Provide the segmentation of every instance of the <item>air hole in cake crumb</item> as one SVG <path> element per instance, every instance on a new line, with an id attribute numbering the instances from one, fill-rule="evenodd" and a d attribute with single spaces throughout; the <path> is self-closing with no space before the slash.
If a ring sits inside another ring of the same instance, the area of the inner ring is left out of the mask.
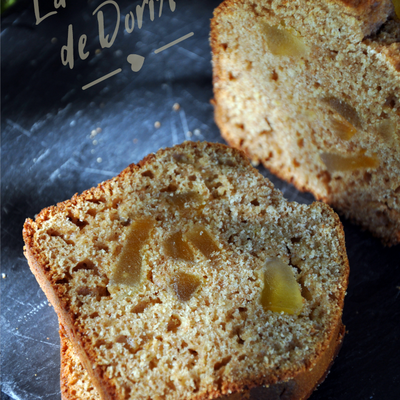
<path id="1" fill-rule="evenodd" d="M 301 164 L 295 159 L 293 159 L 293 166 L 296 168 L 300 167 Z"/>
<path id="2" fill-rule="evenodd" d="M 96 266 L 91 260 L 87 259 L 84 259 L 86 260 L 80 262 L 73 267 L 72 269 L 72 273 L 76 272 L 80 270 L 88 270 L 97 272 L 98 270 Z"/>
<path id="3" fill-rule="evenodd" d="M 167 327 L 167 331 L 170 332 L 176 333 L 177 331 L 177 330 L 181 324 L 181 320 L 177 317 L 172 315 L 168 323 Z"/>
<path id="4" fill-rule="evenodd" d="M 113 208 L 117 209 L 122 202 L 122 199 L 118 197 L 114 199 L 113 198 L 112 207 Z"/>
<path id="5" fill-rule="evenodd" d="M 367 172 L 365 172 L 364 175 L 363 179 L 365 181 L 363 182 L 370 183 L 372 179 L 372 177 L 371 173 Z"/>
<path id="6" fill-rule="evenodd" d="M 96 216 L 97 212 L 98 211 L 94 209 L 90 209 L 87 211 L 87 215 L 88 214 L 94 218 Z"/>
<path id="7" fill-rule="evenodd" d="M 140 302 L 131 309 L 131 312 L 136 314 L 140 314 L 144 312 L 147 308 L 153 306 L 153 305 L 162 303 L 160 299 L 158 298 L 154 298 L 156 299 L 151 299 L 142 301 Z"/>
<path id="8" fill-rule="evenodd" d="M 278 81 L 279 77 L 275 69 L 271 72 L 271 80 L 276 81 Z"/>
<path id="9" fill-rule="evenodd" d="M 147 273 L 147 280 L 152 283 L 154 283 L 153 279 L 153 275 L 152 270 L 148 270 Z"/>
<path id="10" fill-rule="evenodd" d="M 64 279 L 60 279 L 54 282 L 56 283 L 54 284 L 61 285 L 69 283 L 69 279 L 63 278 Z"/>
<path id="11" fill-rule="evenodd" d="M 234 167 L 236 165 L 234 161 L 230 159 L 218 159 L 218 164 L 227 166 L 232 167 Z"/>
<path id="12" fill-rule="evenodd" d="M 232 337 L 236 336 L 237 343 L 241 345 L 243 345 L 245 342 L 241 337 L 240 335 L 241 329 L 240 327 L 237 327 L 232 330 L 230 337 Z"/>
<path id="13" fill-rule="evenodd" d="M 235 126 L 239 129 L 244 130 L 244 124 L 235 124 Z M 243 142 L 243 139 L 242 140 Z"/>
<path id="14" fill-rule="evenodd" d="M 212 198 L 215 199 L 221 198 L 222 196 L 217 190 L 213 190 L 211 193 Z"/>
<path id="15" fill-rule="evenodd" d="M 160 190 L 160 192 L 174 192 L 178 189 L 178 185 L 174 183 L 170 183 L 167 187 Z"/>
<path id="16" fill-rule="evenodd" d="M 245 60 L 245 64 L 246 64 L 245 68 L 248 72 L 249 71 L 253 68 L 253 62 L 248 60 Z"/>
<path id="17" fill-rule="evenodd" d="M 246 355 L 240 355 L 238 358 L 239 361 L 244 361 L 246 359 Z"/>
<path id="18" fill-rule="evenodd" d="M 229 80 L 234 81 L 238 79 L 230 72 L 229 71 L 228 78 Z"/>
<path id="19" fill-rule="evenodd" d="M 396 188 L 395 191 L 396 194 L 400 194 L 400 186 Z"/>
<path id="20" fill-rule="evenodd" d="M 88 316 L 92 319 L 99 317 L 99 313 L 97 312 L 95 312 L 91 314 Z"/>
<path id="21" fill-rule="evenodd" d="M 191 175 L 188 177 L 189 181 L 196 181 L 197 177 L 195 175 Z"/>
<path id="22" fill-rule="evenodd" d="M 312 301 L 313 299 L 312 295 L 310 291 L 305 284 L 305 280 L 304 277 L 301 277 L 298 281 L 301 287 L 301 296 L 305 299 L 309 301 Z"/>
<path id="23" fill-rule="evenodd" d="M 293 237 L 289 240 L 291 240 L 292 244 L 300 243 L 302 239 L 301 237 Z"/>
<path id="24" fill-rule="evenodd" d="M 104 297 L 110 297 L 110 293 L 109 293 L 107 288 L 103 286 L 97 286 L 93 288 L 89 288 L 89 287 L 84 286 L 77 289 L 77 293 L 78 295 L 95 297 L 97 301 L 99 301 Z"/>
<path id="25" fill-rule="evenodd" d="M 60 284 L 60 285 L 69 283 L 69 282 L 72 278 L 72 277 L 69 272 L 65 272 L 64 274 L 64 278 L 59 279 L 55 281 L 55 284 Z"/>
<path id="26" fill-rule="evenodd" d="M 95 347 L 99 348 L 103 346 L 107 349 L 110 350 L 112 348 L 113 344 L 105 341 L 104 339 L 98 339 L 95 344 Z"/>
<path id="27" fill-rule="evenodd" d="M 103 298 L 106 297 L 106 298 L 111 297 L 111 295 L 107 288 L 108 287 L 102 286 L 97 286 L 96 289 L 96 300 L 99 301 Z"/>
<path id="28" fill-rule="evenodd" d="M 394 94 L 392 94 L 386 98 L 386 100 L 384 104 L 385 107 L 388 107 L 393 109 L 396 105 L 396 98 Z"/>
<path id="29" fill-rule="evenodd" d="M 75 305 L 78 310 L 80 310 L 83 305 L 83 302 L 78 299 L 75 300 Z M 77 311 L 75 312 L 74 313 L 75 318 L 79 317 L 81 312 Z"/>
<path id="30" fill-rule="evenodd" d="M 89 225 L 89 223 L 88 222 L 84 220 L 82 221 L 79 219 L 75 217 L 70 213 L 69 214 L 67 217 L 67 219 L 77 226 L 81 231 L 85 226 Z"/>
<path id="31" fill-rule="evenodd" d="M 96 204 L 100 204 L 105 202 L 105 199 L 103 197 L 100 199 L 93 198 L 91 199 L 86 199 L 86 201 Z"/>
<path id="32" fill-rule="evenodd" d="M 124 400 L 126 400 L 130 398 L 131 393 L 132 389 L 129 386 L 125 385 L 123 386 L 124 390 Z"/>
<path id="33" fill-rule="evenodd" d="M 197 393 L 199 391 L 200 387 L 200 379 L 199 377 L 195 377 L 193 380 L 194 382 L 194 386 L 193 393 Z"/>
<path id="34" fill-rule="evenodd" d="M 253 200 L 249 203 L 252 204 L 254 206 L 259 206 L 260 204 L 258 200 L 256 199 Z"/>
<path id="35" fill-rule="evenodd" d="M 216 381 L 216 383 L 218 390 L 221 390 L 222 386 L 222 375 L 220 375 Z"/>
<path id="36" fill-rule="evenodd" d="M 152 359 L 149 364 L 149 369 L 152 370 L 156 368 L 158 364 L 158 360 L 156 359 Z"/>
<path id="37" fill-rule="evenodd" d="M 228 44 L 224 43 L 222 43 L 221 46 L 224 51 L 226 51 L 228 47 Z"/>
<path id="38" fill-rule="evenodd" d="M 131 223 L 132 222 L 130 218 L 128 218 L 120 217 L 119 219 L 122 226 L 129 226 Z"/>
<path id="39" fill-rule="evenodd" d="M 228 356 L 224 358 L 219 362 L 217 362 L 214 366 L 214 370 L 217 371 L 226 366 L 230 361 L 232 357 L 233 356 Z"/>
<path id="40" fill-rule="evenodd" d="M 142 173 L 143 178 L 144 177 L 149 177 L 151 179 L 155 178 L 154 177 L 154 173 L 152 171 L 148 170 Z"/>
<path id="41" fill-rule="evenodd" d="M 235 241 L 236 235 L 231 235 L 228 239 L 228 243 L 231 244 L 235 244 Z"/>
<path id="42" fill-rule="evenodd" d="M 317 176 L 318 180 L 319 178 L 321 182 L 327 185 L 328 185 L 332 178 L 331 179 L 331 174 L 327 171 L 321 171 Z"/>
<path id="43" fill-rule="evenodd" d="M 176 391 L 176 388 L 174 384 L 170 379 L 168 382 L 167 380 L 166 386 L 172 391 Z"/>
<path id="44" fill-rule="evenodd" d="M 58 237 L 64 241 L 66 243 L 70 245 L 74 245 L 75 243 L 74 241 L 67 239 L 64 238 L 63 234 L 59 232 L 52 228 L 49 228 L 46 233 L 50 236 L 53 237 Z"/>
<path id="45" fill-rule="evenodd" d="M 198 352 L 196 350 L 192 349 L 188 349 L 189 353 L 194 357 L 198 357 Z"/>
<path id="46" fill-rule="evenodd" d="M 129 338 L 128 337 L 124 335 L 121 335 L 117 337 L 116 341 L 117 343 L 121 343 L 128 352 L 132 354 L 136 354 L 136 353 L 143 348 L 139 346 L 136 350 L 129 342 Z"/>
<path id="47" fill-rule="evenodd" d="M 102 243 L 98 242 L 94 244 L 95 249 L 99 251 L 104 250 L 102 251 L 109 252 L 109 246 L 104 243 Z"/>
<path id="48" fill-rule="evenodd" d="M 273 159 L 274 154 L 271 150 L 268 154 L 268 156 L 263 160 L 266 161 L 267 161 L 271 159 L 272 157 Z"/>

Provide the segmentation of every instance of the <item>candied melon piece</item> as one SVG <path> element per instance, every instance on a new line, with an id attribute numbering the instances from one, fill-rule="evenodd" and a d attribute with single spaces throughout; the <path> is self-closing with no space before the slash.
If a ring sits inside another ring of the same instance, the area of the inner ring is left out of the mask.
<path id="1" fill-rule="evenodd" d="M 183 209 L 185 208 L 185 204 L 190 202 L 191 201 L 199 202 L 201 200 L 201 196 L 198 193 L 194 192 L 186 192 L 184 193 L 175 193 L 171 196 L 168 196 L 168 201 L 177 208 L 179 209 Z"/>
<path id="2" fill-rule="evenodd" d="M 306 55 L 308 52 L 308 48 L 304 42 L 301 36 L 293 29 L 287 29 L 281 26 L 272 26 L 266 23 L 263 23 L 262 30 L 264 34 L 269 51 L 274 55 L 279 56 L 285 56 L 300 57 Z"/>
<path id="3" fill-rule="evenodd" d="M 400 0 L 392 0 L 393 4 L 394 4 L 395 12 L 398 18 L 400 18 Z"/>
<path id="4" fill-rule="evenodd" d="M 220 251 L 219 247 L 218 247 L 210 233 L 202 226 L 196 226 L 186 233 L 187 238 L 205 257 L 212 261 L 216 261 L 219 259 Z"/>
<path id="5" fill-rule="evenodd" d="M 202 199 L 201 195 L 195 192 L 186 192 L 184 193 L 176 193 L 172 195 L 173 196 L 168 195 L 167 199 L 170 204 L 171 204 L 177 209 L 181 212 L 183 212 L 187 211 L 191 209 L 190 207 L 185 207 L 185 204 L 191 202 L 200 202 Z"/>
<path id="6" fill-rule="evenodd" d="M 180 271 L 175 274 L 172 278 L 171 284 L 178 298 L 182 301 L 186 301 L 190 299 L 195 291 L 196 291 L 201 284 L 200 278 L 192 274 L 185 273 Z"/>
<path id="7" fill-rule="evenodd" d="M 361 169 L 369 169 L 371 168 L 376 169 L 379 164 L 379 159 L 375 156 L 371 157 L 367 156 L 362 153 L 356 155 L 350 156 L 344 156 L 336 154 L 327 153 L 320 154 L 321 159 L 327 168 L 328 172 L 345 171 L 351 171 Z"/>
<path id="8" fill-rule="evenodd" d="M 163 244 L 164 250 L 167 256 L 171 257 L 175 260 L 181 260 L 189 262 L 194 262 L 194 256 L 193 252 L 188 243 L 184 241 L 181 231 L 175 233 L 165 240 Z"/>
<path id="9" fill-rule="evenodd" d="M 353 107 L 346 103 L 346 102 L 334 97 L 327 97 L 322 99 L 322 102 L 328 105 L 331 109 L 337 113 L 342 117 L 355 128 L 360 129 L 361 127 L 361 122 L 357 112 Z"/>
<path id="10" fill-rule="evenodd" d="M 389 142 L 393 140 L 395 136 L 396 131 L 394 122 L 393 122 L 389 120 L 383 120 L 377 127 L 377 132 L 381 138 L 385 141 Z"/>
<path id="11" fill-rule="evenodd" d="M 298 315 L 301 311 L 303 306 L 303 300 L 300 288 L 295 278 L 293 271 L 290 266 L 278 258 L 267 261 L 264 272 L 264 288 L 261 295 L 261 303 L 265 311 L 269 310 L 274 312 Z"/>
<path id="12" fill-rule="evenodd" d="M 346 120 L 340 120 L 336 118 L 332 117 L 331 117 L 330 121 L 330 125 L 331 129 L 335 135 L 341 139 L 345 140 L 349 140 L 353 137 L 356 132 L 357 134 L 357 129 L 351 124 Z"/>
<path id="13" fill-rule="evenodd" d="M 148 218 L 142 218 L 133 222 L 129 228 L 129 231 L 117 264 L 112 276 L 111 285 L 125 285 L 135 287 L 139 285 L 141 279 L 142 261 L 141 249 L 149 238 L 151 231 L 155 225 L 155 220 Z"/>

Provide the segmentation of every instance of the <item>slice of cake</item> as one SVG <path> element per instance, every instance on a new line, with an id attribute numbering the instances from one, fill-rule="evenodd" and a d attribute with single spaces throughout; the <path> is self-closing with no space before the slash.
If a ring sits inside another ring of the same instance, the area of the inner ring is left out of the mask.
<path id="1" fill-rule="evenodd" d="M 215 118 L 224 138 L 233 146 L 242 149 L 255 162 L 260 162 L 283 179 L 293 183 L 298 189 L 310 191 L 319 199 L 326 201 L 346 216 L 357 222 L 390 245 L 400 242 L 400 23 L 391 0 L 304 0 L 282 1 L 273 0 L 249 1 L 227 0 L 215 11 L 212 23 L 211 40 L 213 55 Z M 394 0 L 400 17 L 400 1 Z"/>
<path id="2" fill-rule="evenodd" d="M 341 317 L 349 270 L 342 227 L 337 215 L 325 203 L 314 203 L 310 206 L 287 202 L 271 183 L 252 167 L 243 153 L 219 144 L 188 142 L 147 157 L 137 165 L 132 165 L 115 178 L 40 213 L 34 221 L 28 219 L 24 226 L 25 254 L 38 281 L 55 308 L 72 347 L 63 338 L 63 397 L 69 400 L 80 398 L 80 393 L 97 391 L 100 399 L 199 399 L 229 396 L 236 398 L 284 394 L 293 399 L 307 398 L 325 375 L 340 347 L 344 332 Z M 72 348 L 83 367 L 71 355 Z"/>

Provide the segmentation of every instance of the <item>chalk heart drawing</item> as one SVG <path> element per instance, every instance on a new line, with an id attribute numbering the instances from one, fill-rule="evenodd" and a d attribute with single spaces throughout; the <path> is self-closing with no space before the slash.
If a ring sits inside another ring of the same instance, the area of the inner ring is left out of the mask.
<path id="1" fill-rule="evenodd" d="M 145 57 L 135 54 L 130 54 L 127 58 L 128 63 L 130 63 L 132 71 L 135 72 L 139 72 L 142 67 L 144 63 Z"/>

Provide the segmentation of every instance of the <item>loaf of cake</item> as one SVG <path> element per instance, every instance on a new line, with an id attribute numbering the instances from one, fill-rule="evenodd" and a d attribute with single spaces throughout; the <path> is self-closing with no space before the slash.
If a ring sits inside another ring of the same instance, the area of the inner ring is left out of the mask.
<path id="1" fill-rule="evenodd" d="M 387 244 L 392 245 L 400 242 L 400 19 L 400 1 L 382 0 L 259 0 L 225 0 L 215 11 L 211 26 L 215 119 L 225 139 L 230 145 L 241 149 L 256 163 L 261 163 L 281 178 L 292 183 L 300 190 L 312 192 L 316 198 L 327 202 L 342 214 L 368 229 Z"/>
<path id="2" fill-rule="evenodd" d="M 62 391 L 64 400 L 91 399 L 196 399 L 217 398 L 244 399 L 284 395 L 289 399 L 306 399 L 324 378 L 340 347 L 344 333 L 341 317 L 349 270 L 342 226 L 337 215 L 326 204 L 316 202 L 309 206 L 287 202 L 279 191 L 252 166 L 242 152 L 219 144 L 185 142 L 181 145 L 160 151 L 147 157 L 137 165 L 131 165 L 118 176 L 64 202 L 41 211 L 34 221 L 27 218 L 24 228 L 25 253 L 32 271 L 54 307 L 66 333 L 62 334 Z"/>

